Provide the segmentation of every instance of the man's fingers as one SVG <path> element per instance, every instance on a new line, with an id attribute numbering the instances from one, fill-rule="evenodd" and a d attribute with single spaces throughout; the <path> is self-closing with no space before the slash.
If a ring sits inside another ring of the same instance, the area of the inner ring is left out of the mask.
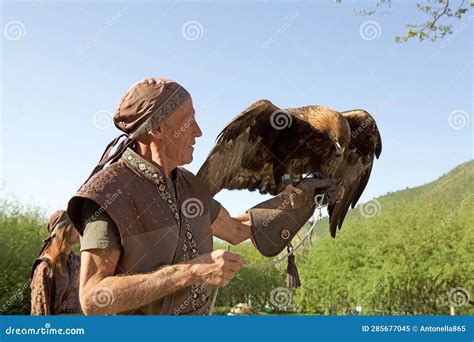
<path id="1" fill-rule="evenodd" d="M 225 268 L 233 272 L 237 272 L 242 266 L 242 264 L 233 261 L 229 261 L 226 265 Z"/>
<path id="2" fill-rule="evenodd" d="M 234 272 L 225 272 L 224 274 L 224 278 L 229 281 L 230 281 L 235 277 L 236 273 Z"/>
<path id="3" fill-rule="evenodd" d="M 226 261 L 236 262 L 242 264 L 243 264 L 243 261 L 239 254 L 234 253 L 227 251 L 226 251 L 223 256 Z"/>
<path id="4" fill-rule="evenodd" d="M 250 219 L 249 214 L 244 214 L 234 217 L 233 218 L 233 219 L 238 221 L 240 222 L 244 222 L 249 220 Z"/>

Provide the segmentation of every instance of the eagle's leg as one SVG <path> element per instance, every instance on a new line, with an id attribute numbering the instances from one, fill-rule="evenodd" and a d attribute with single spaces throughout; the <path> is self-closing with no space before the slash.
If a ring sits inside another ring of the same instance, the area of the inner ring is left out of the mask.
<path id="1" fill-rule="evenodd" d="M 314 178 L 316 178 L 323 179 L 324 177 L 322 173 L 318 171 L 315 172 L 310 173 L 310 175 Z"/>
<path id="2" fill-rule="evenodd" d="M 275 160 L 273 162 L 273 175 L 274 181 L 276 185 L 277 191 L 278 193 L 284 190 L 288 186 L 293 184 L 293 181 L 291 176 L 289 172 L 288 173 L 289 168 L 287 167 L 286 163 L 282 164 L 279 161 Z"/>

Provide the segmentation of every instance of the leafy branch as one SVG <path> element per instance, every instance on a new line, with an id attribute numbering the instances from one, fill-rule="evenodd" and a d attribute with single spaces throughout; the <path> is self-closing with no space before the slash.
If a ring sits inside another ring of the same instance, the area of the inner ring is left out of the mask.
<path id="1" fill-rule="evenodd" d="M 453 23 L 451 19 L 460 20 L 467 15 L 465 14 L 474 7 L 474 0 L 471 0 L 468 5 L 465 0 L 460 1 L 444 0 L 426 0 L 416 4 L 417 8 L 426 15 L 427 19 L 420 23 L 405 24 L 407 30 L 404 35 L 394 37 L 395 43 L 406 42 L 410 39 L 417 38 L 421 41 L 428 39 L 434 42 L 439 39 L 443 39 L 447 36 L 453 34 Z M 373 9 L 368 9 L 356 10 L 357 14 L 366 15 L 371 15 L 379 11 L 381 7 L 386 7 L 390 8 L 391 4 L 391 0 L 377 0 Z M 336 3 L 341 3 L 343 0 L 335 0 Z M 468 20 L 473 19 L 469 15 Z"/>

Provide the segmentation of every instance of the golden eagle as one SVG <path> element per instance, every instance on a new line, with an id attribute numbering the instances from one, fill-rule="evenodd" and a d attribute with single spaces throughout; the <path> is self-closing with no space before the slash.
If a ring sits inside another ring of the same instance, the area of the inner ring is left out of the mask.
<path id="1" fill-rule="evenodd" d="M 350 206 L 354 207 L 366 186 L 371 172 L 374 158 L 380 156 L 382 147 L 381 139 L 375 121 L 370 114 L 362 110 L 353 110 L 345 112 L 339 112 L 323 106 L 307 106 L 298 108 L 280 109 L 268 100 L 259 100 L 250 106 L 228 124 L 217 137 L 215 145 L 198 172 L 198 176 L 206 182 L 212 196 L 224 189 L 247 189 L 251 191 L 257 190 L 262 194 L 275 195 L 284 190 L 287 185 L 299 180 L 305 175 L 312 174 L 322 178 L 335 178 L 339 181 L 344 193 L 338 202 L 328 207 L 331 236 L 335 236 L 337 228 L 341 228 L 344 218 Z"/>

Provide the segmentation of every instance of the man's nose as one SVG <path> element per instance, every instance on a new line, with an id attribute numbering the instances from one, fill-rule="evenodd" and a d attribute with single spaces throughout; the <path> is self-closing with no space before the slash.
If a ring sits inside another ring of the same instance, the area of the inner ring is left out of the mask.
<path id="1" fill-rule="evenodd" d="M 198 121 L 194 121 L 194 126 L 193 124 L 194 128 L 193 133 L 194 133 L 194 137 L 200 137 L 202 136 L 202 132 L 197 122 Z"/>

